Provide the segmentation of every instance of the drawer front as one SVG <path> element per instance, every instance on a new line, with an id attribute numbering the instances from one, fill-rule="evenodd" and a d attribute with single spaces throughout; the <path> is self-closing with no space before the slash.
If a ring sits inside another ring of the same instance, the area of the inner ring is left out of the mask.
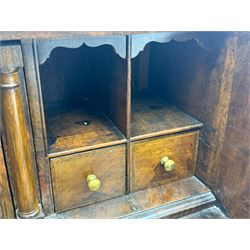
<path id="1" fill-rule="evenodd" d="M 132 143 L 132 162 L 131 191 L 139 190 L 148 187 L 162 184 L 194 175 L 198 141 L 199 131 L 194 132 L 177 135 L 167 136 L 135 142 Z M 168 172 L 161 163 L 161 160 L 165 155 L 175 163 L 175 168 Z"/>
<path id="2" fill-rule="evenodd" d="M 113 197 L 119 196 L 125 193 L 125 154 L 126 156 L 125 144 L 108 148 L 95 150 L 77 154 L 51 159 L 51 171 L 53 187 L 55 207 L 56 211 L 62 211 L 94 203 L 102 200 L 109 199 Z M 100 180 L 101 184 L 99 189 L 95 191 L 90 191 L 87 181 L 88 175 L 95 175 Z"/>

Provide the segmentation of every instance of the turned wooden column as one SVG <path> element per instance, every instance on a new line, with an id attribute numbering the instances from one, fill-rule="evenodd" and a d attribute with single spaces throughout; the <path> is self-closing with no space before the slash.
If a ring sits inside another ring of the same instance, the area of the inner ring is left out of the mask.
<path id="1" fill-rule="evenodd" d="M 26 121 L 24 109 L 21 98 L 20 83 L 19 71 L 17 67 L 15 68 L 2 67 L 0 78 L 1 98 L 3 125 L 7 148 L 6 148 L 9 160 L 9 168 L 13 175 L 15 190 L 15 194 L 17 201 L 17 215 L 21 218 L 34 218 L 40 211 L 35 184 L 35 180 L 32 163 L 31 148 L 29 142 L 27 121 Z"/>

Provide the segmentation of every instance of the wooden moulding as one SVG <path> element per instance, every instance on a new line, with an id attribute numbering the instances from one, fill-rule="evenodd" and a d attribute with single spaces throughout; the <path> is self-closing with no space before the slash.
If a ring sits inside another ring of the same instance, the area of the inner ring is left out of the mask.
<path id="1" fill-rule="evenodd" d="M 47 215 L 54 212 L 53 198 L 52 191 L 50 175 L 49 160 L 45 157 L 47 156 L 46 129 L 44 118 L 42 97 L 41 96 L 41 88 L 39 78 L 37 75 L 38 67 L 37 62 L 36 43 L 33 47 L 33 42 L 30 38 L 29 40 L 23 40 L 21 41 L 25 71 L 25 75 L 27 91 L 28 98 L 29 102 L 30 116 L 32 124 L 32 128 L 34 143 L 36 154 L 36 160 L 38 168 L 38 173 L 43 210 L 44 214 Z"/>
<path id="2" fill-rule="evenodd" d="M 203 184 L 195 177 L 190 177 L 178 181 L 142 190 L 123 196 L 100 202 L 87 206 L 52 215 L 45 218 L 52 219 L 105 219 L 124 218 L 128 219 L 141 218 L 147 219 L 168 218 L 179 218 L 190 213 L 199 210 L 204 207 L 208 207 L 214 205 L 215 201 L 216 201 L 214 196 L 207 187 Z"/>
<path id="3" fill-rule="evenodd" d="M 78 48 L 85 44 L 90 47 L 97 47 L 105 44 L 109 44 L 112 45 L 115 50 L 115 51 L 121 58 L 125 58 L 126 56 L 126 37 L 124 36 L 93 36 L 95 37 L 87 36 L 79 36 L 81 37 L 58 39 L 48 40 L 42 39 L 37 41 L 37 46 L 39 57 L 38 56 L 38 61 L 39 65 L 43 64 L 49 57 L 52 50 L 58 47 L 73 48 Z"/>
<path id="4" fill-rule="evenodd" d="M 34 171 L 33 170 L 31 147 L 29 140 L 28 127 L 26 117 L 25 117 L 23 104 L 21 99 L 20 84 L 19 71 L 18 67 L 11 67 L 11 62 L 4 64 L 2 68 L 0 80 L 1 94 L 1 101 L 3 117 L 3 124 L 7 147 L 6 149 L 9 160 L 9 166 L 10 170 L 13 174 L 14 182 L 15 187 L 14 187 L 17 200 L 17 216 L 21 218 L 32 218 L 36 216 L 40 213 L 40 209 L 38 201 L 38 196 L 36 188 Z M 12 59 L 19 58 L 18 60 L 22 61 L 20 58 L 21 53 L 15 53 L 16 47 L 11 50 L 11 47 L 7 47 L 8 54 L 2 49 L 3 62 L 6 62 L 5 58 L 12 54 L 17 55 L 11 57 Z M 15 61 L 13 65 L 21 67 L 22 66 Z"/>
<path id="5" fill-rule="evenodd" d="M 173 40 L 180 42 L 183 42 L 191 40 L 196 40 L 198 44 L 202 47 L 206 49 L 209 48 L 210 44 L 210 40 L 215 34 L 216 36 L 216 32 L 152 32 L 154 33 L 142 34 L 131 34 L 132 40 L 131 58 L 135 58 L 141 51 L 143 51 L 146 45 L 151 42 L 163 43 L 167 43 Z M 226 32 L 221 32 L 220 31 L 219 36 L 226 36 L 230 33 Z"/>

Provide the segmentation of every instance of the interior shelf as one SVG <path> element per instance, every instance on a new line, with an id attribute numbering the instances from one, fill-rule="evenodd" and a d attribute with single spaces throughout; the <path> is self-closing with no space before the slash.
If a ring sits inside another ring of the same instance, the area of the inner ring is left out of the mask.
<path id="1" fill-rule="evenodd" d="M 57 156 L 75 152 L 119 144 L 126 142 L 125 138 L 122 134 L 107 116 L 101 111 L 96 108 L 97 105 L 87 100 L 79 100 L 77 101 L 63 101 L 54 103 L 47 108 L 46 112 L 48 143 L 48 149 L 49 157 Z"/>
<path id="2" fill-rule="evenodd" d="M 132 109 L 131 140 L 143 139 L 153 137 L 158 135 L 162 135 L 179 132 L 202 127 L 202 123 L 197 120 L 191 116 L 183 112 L 174 106 L 163 100 L 157 97 L 153 97 L 149 95 L 145 95 L 136 96 L 132 101 Z"/>

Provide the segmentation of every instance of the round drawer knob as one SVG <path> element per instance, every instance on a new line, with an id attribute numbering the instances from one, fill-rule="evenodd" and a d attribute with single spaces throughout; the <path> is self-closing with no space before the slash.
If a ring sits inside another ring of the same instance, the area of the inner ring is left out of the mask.
<path id="1" fill-rule="evenodd" d="M 88 175 L 87 177 L 87 181 L 88 187 L 90 191 L 95 191 L 99 190 L 99 189 L 101 185 L 101 181 L 94 175 Z"/>
<path id="2" fill-rule="evenodd" d="M 175 166 L 176 166 L 175 162 L 168 157 L 169 156 L 165 156 L 161 159 L 160 163 L 161 161 L 161 163 L 164 167 L 166 171 L 170 171 L 174 170 Z"/>

